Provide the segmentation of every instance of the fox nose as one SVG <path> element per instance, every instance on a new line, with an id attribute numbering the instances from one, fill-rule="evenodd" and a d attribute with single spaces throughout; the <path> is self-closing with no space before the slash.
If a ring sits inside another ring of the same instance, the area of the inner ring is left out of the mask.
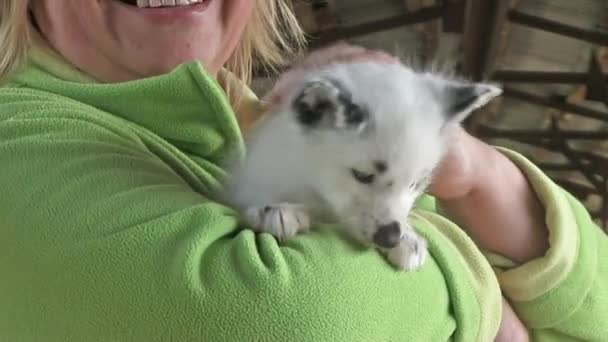
<path id="1" fill-rule="evenodd" d="M 373 240 L 375 244 L 381 247 L 388 248 L 392 248 L 396 246 L 399 242 L 401 238 L 401 232 L 400 225 L 397 221 L 393 221 L 393 222 L 383 225 L 377 227 L 377 230 L 373 236 Z"/>

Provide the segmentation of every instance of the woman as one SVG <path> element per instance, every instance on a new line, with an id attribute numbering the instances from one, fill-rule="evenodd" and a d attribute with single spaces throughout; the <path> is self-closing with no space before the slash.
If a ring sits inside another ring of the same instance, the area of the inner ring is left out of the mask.
<path id="1" fill-rule="evenodd" d="M 247 83 L 254 57 L 267 67 L 278 64 L 292 43 L 303 38 L 286 4 L 280 1 L 206 0 L 187 6 L 136 8 L 135 1 L 3 0 L 0 4 L 0 72 L 5 84 L 0 90 L 0 188 L 3 194 L 0 201 L 0 340 L 10 341 L 244 341 L 248 340 L 335 341 L 475 341 L 502 340 L 526 340 L 529 335 L 540 340 L 599 340 L 608 335 L 608 288 L 608 239 L 600 232 L 579 203 L 518 154 L 503 149 L 499 152 L 462 132 L 432 187 L 433 196 L 422 199 L 416 228 L 429 240 L 432 257 L 418 273 L 395 272 L 374 250 L 362 251 L 323 226 L 282 245 L 266 234 L 257 235 L 239 224 L 235 212 L 208 199 L 226 175 L 220 166 L 228 151 L 242 148 L 241 129 L 224 92 L 229 93 L 244 131 L 258 106 L 232 75 Z M 346 47 L 334 59 L 380 58 L 377 53 Z M 460 229 L 435 212 L 439 211 L 459 223 L 476 242 L 478 249 Z M 502 317 L 498 284 L 512 305 L 505 303 Z M 140 5 L 161 4 L 157 1 L 137 1 Z M 478 250 L 488 251 L 486 260 Z M 523 328 L 511 306 L 527 328 Z"/>

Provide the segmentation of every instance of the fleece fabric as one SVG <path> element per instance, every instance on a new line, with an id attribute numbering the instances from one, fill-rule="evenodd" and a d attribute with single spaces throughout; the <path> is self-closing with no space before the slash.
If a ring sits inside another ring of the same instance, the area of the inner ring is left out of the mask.
<path id="1" fill-rule="evenodd" d="M 230 152 L 246 153 L 237 118 L 219 84 L 197 63 L 184 64 L 166 75 L 116 84 L 101 84 L 78 71 L 49 49 L 38 47 L 32 51 L 30 63 L 0 89 L 0 341 L 452 341 L 492 341 L 500 322 L 501 287 L 538 341 L 608 341 L 608 241 L 577 201 L 553 183 L 521 155 L 503 151 L 525 171 L 546 209 L 551 246 L 546 256 L 530 263 L 495 269 L 458 226 L 436 213 L 433 197 L 424 197 L 413 216 L 416 229 L 429 240 L 430 259 L 418 272 L 397 272 L 376 251 L 359 247 L 338 235 L 330 226 L 317 226 L 312 232 L 280 244 L 268 234 L 256 234 L 241 223 L 235 211 L 210 200 L 227 175 L 221 165 Z"/>

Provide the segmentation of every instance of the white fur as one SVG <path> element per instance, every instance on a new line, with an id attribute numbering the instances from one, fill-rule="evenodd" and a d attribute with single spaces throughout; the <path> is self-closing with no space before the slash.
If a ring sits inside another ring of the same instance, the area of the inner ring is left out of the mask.
<path id="1" fill-rule="evenodd" d="M 253 228 L 286 239 L 309 229 L 310 224 L 324 220 L 339 222 L 339 226 L 363 244 L 371 244 L 378 227 L 397 220 L 401 225 L 401 241 L 393 248 L 383 250 L 391 263 L 404 270 L 416 269 L 423 264 L 426 254 L 426 242 L 409 227 L 407 219 L 417 197 L 424 191 L 432 173 L 446 151 L 451 126 L 456 124 L 472 111 L 500 93 L 499 89 L 490 85 L 477 84 L 480 96 L 462 111 L 449 118 L 446 113 L 450 101 L 449 86 L 460 84 L 431 73 L 418 73 L 400 64 L 357 63 L 329 64 L 313 70 L 294 81 L 270 116 L 258 127 L 249 140 L 247 157 L 232 170 L 233 181 L 228 188 L 229 202 L 239 208 Z M 341 117 L 336 118 L 335 126 L 309 130 L 297 120 L 293 102 L 306 84 L 328 78 L 338 81 L 352 96 L 352 103 L 366 107 L 369 118 L 361 127 L 346 129 Z M 359 183 L 352 176 L 350 169 L 376 174 L 374 182 L 369 185 Z M 374 169 L 375 161 L 384 161 L 388 167 L 383 174 Z"/>

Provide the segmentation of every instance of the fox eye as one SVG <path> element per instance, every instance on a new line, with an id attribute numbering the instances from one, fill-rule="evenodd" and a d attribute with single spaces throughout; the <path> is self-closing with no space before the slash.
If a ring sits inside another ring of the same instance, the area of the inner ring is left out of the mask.
<path id="1" fill-rule="evenodd" d="M 419 182 L 417 181 L 412 181 L 409 186 L 409 189 L 414 190 L 418 188 L 419 186 Z"/>
<path id="2" fill-rule="evenodd" d="M 375 177 L 374 174 L 371 174 L 359 171 L 355 169 L 351 169 L 351 173 L 354 179 L 358 181 L 359 183 L 364 184 L 369 184 L 373 183 Z"/>

